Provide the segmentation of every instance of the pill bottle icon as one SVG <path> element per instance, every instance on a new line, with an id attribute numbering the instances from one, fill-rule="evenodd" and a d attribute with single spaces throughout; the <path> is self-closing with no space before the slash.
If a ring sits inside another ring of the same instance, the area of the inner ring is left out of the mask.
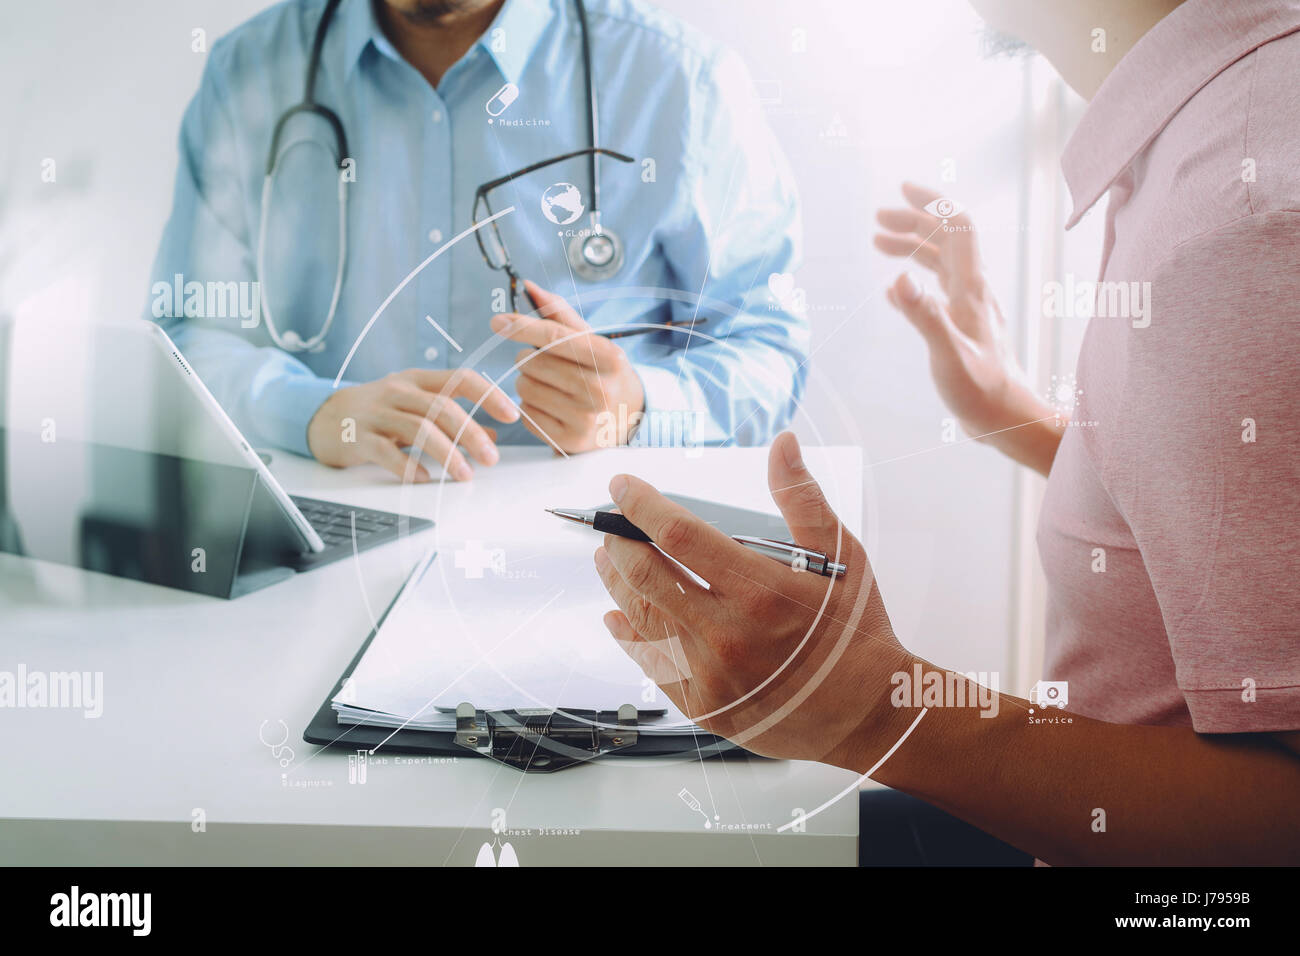
<path id="1" fill-rule="evenodd" d="M 518 98 L 519 92 L 518 88 L 514 83 L 506 82 L 487 102 L 485 108 L 487 113 L 493 117 L 498 117 Z"/>

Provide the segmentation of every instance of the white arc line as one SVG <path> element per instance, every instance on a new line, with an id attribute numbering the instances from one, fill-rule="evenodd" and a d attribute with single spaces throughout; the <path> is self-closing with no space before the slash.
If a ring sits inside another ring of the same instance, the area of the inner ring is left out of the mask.
<path id="1" fill-rule="evenodd" d="M 426 314 L 425 318 L 444 338 L 449 343 L 459 352 L 463 352 L 463 348 L 429 315 Z"/>
<path id="2" fill-rule="evenodd" d="M 350 518 L 351 538 L 355 569 L 364 607 L 368 618 L 374 630 L 378 630 L 379 624 L 370 604 L 361 570 L 361 564 L 356 534 L 356 509 L 349 511 Z"/>
<path id="3" fill-rule="evenodd" d="M 361 343 L 385 309 L 413 278 L 448 249 L 464 238 L 486 225 L 514 211 L 517 207 L 511 206 L 464 230 L 442 245 L 412 270 L 389 294 L 370 318 L 354 342 L 333 382 L 334 388 L 338 387 L 348 366 L 353 358 Z"/>
<path id="4" fill-rule="evenodd" d="M 533 418 L 520 407 L 516 406 L 522 417 L 536 428 L 541 435 L 551 444 L 558 453 L 566 459 L 571 457 L 549 435 Z"/>
<path id="5" fill-rule="evenodd" d="M 881 757 L 879 761 L 842 791 L 813 810 L 779 827 L 777 833 L 784 832 L 796 825 L 807 821 L 841 799 L 853 790 L 857 789 L 890 758 L 910 735 L 927 713 L 929 709 L 922 709 L 909 727 L 887 752 Z"/>

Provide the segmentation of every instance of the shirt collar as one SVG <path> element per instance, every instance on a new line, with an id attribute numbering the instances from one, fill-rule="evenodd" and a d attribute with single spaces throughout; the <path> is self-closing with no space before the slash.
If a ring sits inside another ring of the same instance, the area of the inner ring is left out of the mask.
<path id="1" fill-rule="evenodd" d="M 495 62 L 504 79 L 516 85 L 552 14 L 550 0 L 506 0 L 494 21 L 477 43 Z M 348 77 L 372 44 L 383 54 L 396 59 L 400 56 L 383 33 L 374 13 L 371 0 L 347 0 L 341 13 L 343 40 L 343 60 Z"/>
<path id="2" fill-rule="evenodd" d="M 345 0 L 344 8 L 341 14 L 343 41 L 343 61 L 346 77 L 350 77 L 352 72 L 357 66 L 368 47 L 373 44 L 381 49 L 387 55 L 398 56 L 384 35 L 375 16 L 371 0 Z"/>
<path id="3" fill-rule="evenodd" d="M 477 43 L 493 59 L 506 82 L 517 84 L 525 66 L 532 54 L 553 14 L 551 0 L 506 0 L 494 21 Z"/>
<path id="4" fill-rule="evenodd" d="M 1074 204 L 1066 228 L 1073 227 L 1127 167 L 1149 145 L 1177 113 L 1206 84 L 1233 63 L 1268 41 L 1300 29 L 1300 0 L 1257 0 L 1248 4 L 1236 0 L 1186 0 L 1146 33 L 1115 67 L 1094 96 L 1062 154 L 1062 167 Z"/>

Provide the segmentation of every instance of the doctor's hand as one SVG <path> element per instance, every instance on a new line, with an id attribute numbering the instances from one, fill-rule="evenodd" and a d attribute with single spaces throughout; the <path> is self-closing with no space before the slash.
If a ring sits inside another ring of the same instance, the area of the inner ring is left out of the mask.
<path id="1" fill-rule="evenodd" d="M 1014 459 L 1047 474 L 1063 429 L 1049 406 L 1035 395 L 1026 381 L 1007 336 L 1005 321 L 986 277 L 972 220 L 965 212 L 943 218 L 932 212 L 943 195 L 908 183 L 901 188 L 910 208 L 880 209 L 876 215 L 884 231 L 875 235 L 874 244 L 887 255 L 909 259 L 936 275 L 942 296 L 927 295 L 909 272 L 902 273 L 887 291 L 887 298 L 921 334 L 929 351 L 931 373 L 941 397 L 969 435 L 993 445 Z"/>
<path id="2" fill-rule="evenodd" d="M 577 453 L 600 447 L 626 444 L 646 404 L 641 381 L 621 346 L 595 333 L 563 298 L 526 281 L 526 289 L 536 308 L 536 315 L 504 314 L 491 318 L 491 330 L 508 339 L 530 346 L 515 356 L 521 370 L 517 383 L 525 425 L 533 434 L 566 453 Z"/>
<path id="3" fill-rule="evenodd" d="M 466 369 L 448 370 L 408 369 L 369 383 L 338 389 L 319 407 L 308 425 L 308 446 L 315 458 L 328 466 L 341 467 L 370 462 L 380 465 L 403 479 L 409 470 L 417 483 L 431 481 L 430 473 L 403 449 L 416 448 L 440 463 L 454 480 L 465 481 L 474 475 L 464 453 L 486 466 L 499 460 L 495 431 L 476 423 L 454 399 L 463 398 L 478 403 L 498 422 L 517 422 L 520 413 L 508 396 L 477 373 Z"/>
<path id="4" fill-rule="evenodd" d="M 769 485 L 795 542 L 846 564 L 849 571 L 838 580 L 798 571 L 747 549 L 635 478 L 617 475 L 609 484 L 613 502 L 659 546 L 608 536 L 594 558 L 600 577 L 620 609 L 606 615 L 605 624 L 627 653 L 685 714 L 711 731 L 767 756 L 823 761 L 863 772 L 897 736 L 913 715 L 890 705 L 891 674 L 912 671 L 912 658 L 895 637 L 863 546 L 843 528 L 803 463 L 795 436 L 784 432 L 773 444 L 769 459 Z M 709 582 L 707 590 L 688 577 L 665 553 Z"/>

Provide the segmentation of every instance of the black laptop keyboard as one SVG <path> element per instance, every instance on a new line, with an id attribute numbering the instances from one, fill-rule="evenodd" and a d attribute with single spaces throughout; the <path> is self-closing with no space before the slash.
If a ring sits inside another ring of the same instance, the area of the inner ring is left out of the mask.
<path id="1" fill-rule="evenodd" d="M 320 536 L 326 548 L 320 553 L 305 552 L 294 557 L 289 563 L 301 570 L 330 563 L 369 549 L 394 540 L 403 535 L 423 530 L 432 526 L 432 522 L 424 519 L 298 496 L 290 496 L 293 502 Z"/>
<path id="2" fill-rule="evenodd" d="M 400 516 L 393 513 L 369 510 L 339 503 L 292 496 L 292 500 L 323 540 L 327 547 L 352 543 L 354 526 L 358 547 L 364 539 L 377 536 L 390 537 L 396 532 Z"/>

